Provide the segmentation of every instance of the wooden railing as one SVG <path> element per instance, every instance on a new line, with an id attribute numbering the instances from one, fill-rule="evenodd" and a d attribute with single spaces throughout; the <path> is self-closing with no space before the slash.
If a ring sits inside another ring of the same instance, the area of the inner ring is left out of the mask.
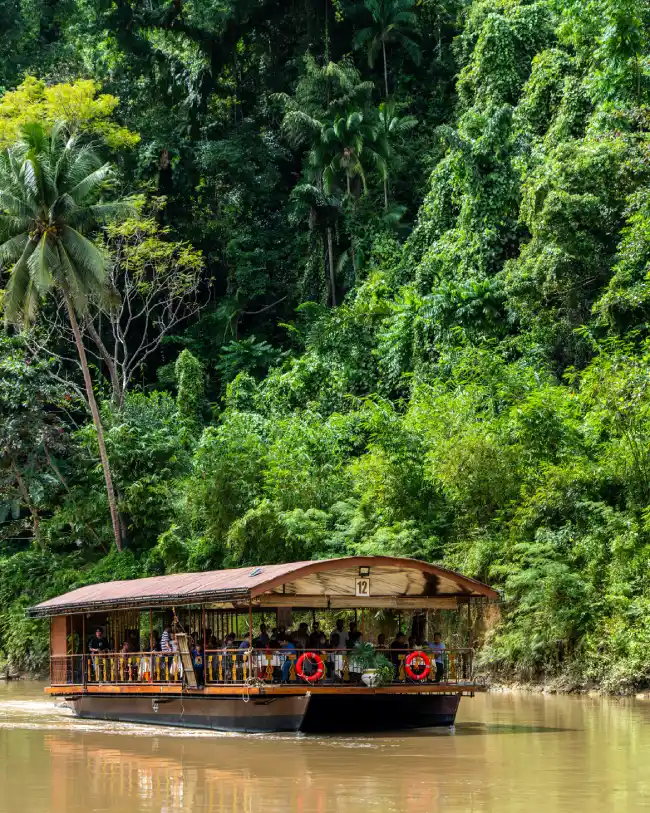
<path id="1" fill-rule="evenodd" d="M 181 685 L 185 682 L 180 653 L 147 652 L 129 653 L 118 652 L 88 655 L 52 656 L 50 664 L 50 681 L 52 686 L 75 685 L 123 684 Z M 195 674 L 199 685 L 241 685 L 253 683 L 274 684 L 306 684 L 296 671 L 297 660 L 303 653 L 260 649 L 208 650 L 195 665 Z M 473 676 L 473 649 L 452 649 L 442 653 L 442 666 L 436 671 L 435 652 L 426 652 L 432 664 L 428 675 L 421 681 L 415 681 L 408 677 L 406 666 L 407 651 L 383 651 L 395 667 L 394 684 L 414 682 L 428 684 L 435 682 L 458 685 L 471 683 Z M 362 670 L 352 650 L 328 650 L 316 651 L 324 665 L 324 674 L 311 685 L 347 685 L 362 684 Z"/>
<path id="2" fill-rule="evenodd" d="M 240 650 L 207 650 L 205 657 L 204 678 L 206 684 L 239 684 L 256 680 L 265 683 L 302 683 L 296 672 L 296 663 L 302 652 L 284 652 L 280 650 Z M 423 681 L 413 681 L 426 683 L 439 682 L 458 684 L 471 682 L 473 671 L 473 650 L 469 649 L 446 650 L 442 657 L 442 669 L 436 672 L 435 654 L 427 652 L 431 665 L 429 673 Z M 351 650 L 337 650 L 317 650 L 324 663 L 326 673 L 312 685 L 330 685 L 360 683 L 363 670 Z M 406 669 L 407 651 L 387 651 L 383 653 L 392 661 L 395 668 L 394 683 L 411 682 Z"/>

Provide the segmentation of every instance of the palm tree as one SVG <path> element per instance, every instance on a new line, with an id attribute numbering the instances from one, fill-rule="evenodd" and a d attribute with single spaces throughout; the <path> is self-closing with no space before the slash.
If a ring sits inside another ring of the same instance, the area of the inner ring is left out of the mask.
<path id="1" fill-rule="evenodd" d="M 389 97 L 386 45 L 392 43 L 399 44 L 417 66 L 421 59 L 421 50 L 414 37 L 418 35 L 418 23 L 417 16 L 413 10 L 415 6 L 415 0 L 364 0 L 364 7 L 371 17 L 371 24 L 359 31 L 356 37 L 356 45 L 367 49 L 369 66 L 374 67 L 378 53 L 382 52 L 385 90 L 385 98 Z"/>
<path id="2" fill-rule="evenodd" d="M 323 166 L 322 173 L 324 188 L 328 195 L 336 187 L 342 172 L 345 178 L 348 198 L 353 199 L 352 181 L 356 178 L 360 179 L 364 195 L 367 191 L 366 169 L 370 165 L 376 168 L 383 177 L 386 171 L 386 161 L 381 149 L 382 145 L 378 140 L 378 132 L 375 125 L 366 121 L 362 113 L 356 111 L 344 116 L 339 116 L 334 121 L 323 124 L 319 141 L 311 150 L 308 162 L 318 173 Z"/>
<path id="3" fill-rule="evenodd" d="M 377 141 L 381 146 L 381 150 L 387 167 L 395 160 L 394 146 L 399 141 L 411 130 L 417 126 L 418 122 L 417 118 L 411 115 L 399 117 L 397 106 L 390 102 L 382 102 L 379 107 L 377 116 L 378 122 L 378 132 Z M 383 178 L 384 188 L 384 208 L 387 212 L 389 207 L 388 194 L 388 170 L 387 168 Z"/>
<path id="4" fill-rule="evenodd" d="M 21 142 L 0 154 L 0 266 L 12 267 L 4 299 L 5 321 L 26 324 L 35 316 L 42 298 L 53 291 L 62 297 L 74 336 L 83 374 L 87 398 L 96 431 L 116 546 L 121 551 L 121 535 L 116 499 L 105 445 L 103 429 L 93 389 L 87 358 L 77 317 L 87 312 L 89 299 L 107 296 L 107 257 L 84 235 L 108 219 L 125 214 L 131 210 L 125 203 L 101 203 L 101 196 L 114 175 L 110 164 L 102 164 L 91 146 L 82 144 L 77 136 L 70 136 L 60 123 L 47 135 L 39 125 L 26 126 Z"/>

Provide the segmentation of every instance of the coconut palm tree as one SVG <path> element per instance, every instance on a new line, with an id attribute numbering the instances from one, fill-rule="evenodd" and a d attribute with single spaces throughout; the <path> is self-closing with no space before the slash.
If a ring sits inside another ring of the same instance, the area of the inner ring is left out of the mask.
<path id="1" fill-rule="evenodd" d="M 11 268 L 4 299 L 5 322 L 26 324 L 35 317 L 42 299 L 53 292 L 62 298 L 74 336 L 82 370 L 88 402 L 96 431 L 117 550 L 122 548 L 119 518 L 102 426 L 78 319 L 86 313 L 91 299 L 107 296 L 107 257 L 86 235 L 108 219 L 126 215 L 132 208 L 123 203 L 102 201 L 102 195 L 108 188 L 114 172 L 109 164 L 102 164 L 92 147 L 81 143 L 78 137 L 67 133 L 63 125 L 58 124 L 48 136 L 38 124 L 26 127 L 21 141 L 0 155 L 0 267 Z"/>
<path id="2" fill-rule="evenodd" d="M 415 0 L 364 0 L 364 6 L 371 18 L 371 24 L 359 31 L 355 39 L 357 47 L 366 47 L 370 68 L 374 67 L 378 54 L 382 52 L 385 90 L 385 98 L 389 97 L 388 82 L 388 70 L 386 46 L 393 43 L 402 47 L 412 61 L 418 66 L 421 59 L 421 50 L 415 39 L 418 34 L 418 23 L 417 16 L 413 10 L 415 6 Z"/>

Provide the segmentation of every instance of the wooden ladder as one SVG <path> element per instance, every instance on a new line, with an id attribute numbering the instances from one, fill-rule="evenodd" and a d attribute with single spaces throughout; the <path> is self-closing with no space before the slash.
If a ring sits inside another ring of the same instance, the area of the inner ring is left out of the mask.
<path id="1" fill-rule="evenodd" d="M 176 638 L 183 667 L 184 678 L 188 686 L 195 689 L 199 687 L 189 647 L 189 641 L 186 633 L 177 633 Z"/>

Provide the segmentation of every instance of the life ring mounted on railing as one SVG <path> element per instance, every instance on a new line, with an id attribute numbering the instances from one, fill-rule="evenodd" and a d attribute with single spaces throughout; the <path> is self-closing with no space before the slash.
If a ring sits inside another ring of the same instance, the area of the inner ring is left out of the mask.
<path id="1" fill-rule="evenodd" d="M 298 677 L 310 683 L 316 683 L 325 675 L 325 663 L 319 654 L 312 652 L 305 652 L 298 658 L 295 669 Z M 305 674 L 303 667 L 305 660 L 315 662 L 316 666 L 316 671 L 310 675 Z"/>
<path id="2" fill-rule="evenodd" d="M 420 650 L 412 651 L 406 658 L 405 663 L 405 671 L 409 678 L 416 681 L 421 681 L 426 679 L 431 670 L 431 662 L 426 653 Z M 425 665 L 421 672 L 414 672 L 413 665 L 416 660 L 420 661 Z"/>

